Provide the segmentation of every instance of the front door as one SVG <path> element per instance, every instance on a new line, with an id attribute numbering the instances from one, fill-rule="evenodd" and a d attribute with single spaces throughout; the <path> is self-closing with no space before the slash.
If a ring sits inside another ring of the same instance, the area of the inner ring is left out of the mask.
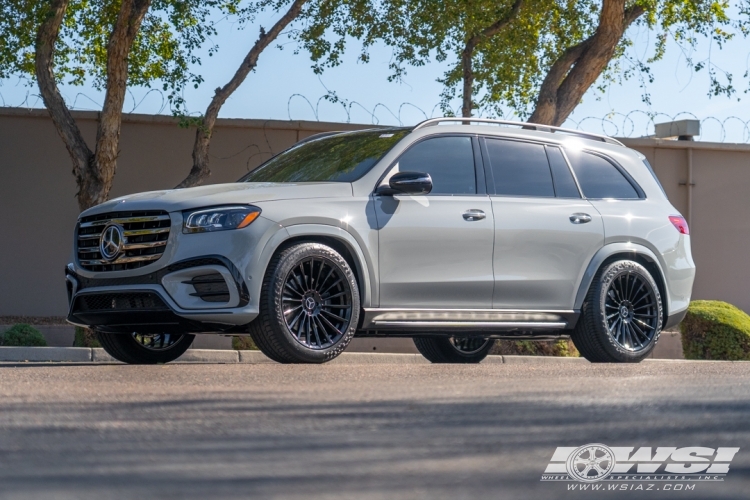
<path id="1" fill-rule="evenodd" d="M 604 238 L 603 222 L 599 213 L 587 200 L 583 199 L 560 148 L 529 142 L 486 138 L 484 155 L 488 165 L 487 173 L 495 220 L 494 272 L 495 280 L 493 307 L 498 309 L 521 310 L 569 310 L 573 308 L 576 293 L 584 271 L 596 252 L 602 247 Z"/>
<path id="2" fill-rule="evenodd" d="M 427 172 L 432 177 L 433 189 L 429 195 L 410 196 L 404 195 L 374 196 L 379 234 L 380 308 L 413 308 L 436 309 L 465 308 L 491 308 L 493 287 L 492 253 L 494 228 L 491 202 L 485 190 L 484 177 L 481 172 L 478 179 L 475 158 L 478 141 L 470 136 L 438 136 L 421 141 L 409 148 L 399 159 L 392 171 Z"/>

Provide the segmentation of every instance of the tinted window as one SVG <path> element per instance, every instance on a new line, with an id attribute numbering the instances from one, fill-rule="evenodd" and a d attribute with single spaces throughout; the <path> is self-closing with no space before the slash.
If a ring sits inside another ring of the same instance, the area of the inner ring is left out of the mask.
<path id="1" fill-rule="evenodd" d="M 645 165 L 653 177 L 665 197 L 667 196 L 665 191 L 648 160 L 644 158 L 643 160 L 642 160 Z"/>
<path id="2" fill-rule="evenodd" d="M 439 137 L 420 142 L 405 152 L 399 159 L 398 163 L 400 172 L 412 171 L 429 173 L 432 178 L 433 188 L 430 194 L 476 194 L 476 179 L 472 146 L 470 137 Z"/>
<path id="3" fill-rule="evenodd" d="M 558 147 L 546 146 L 546 150 L 553 176 L 555 192 L 556 196 L 562 198 L 580 198 L 580 194 L 568 165 L 561 151 Z"/>
<path id="4" fill-rule="evenodd" d="M 582 152 L 570 154 L 571 163 L 584 195 L 589 198 L 639 199 L 639 195 L 633 186 L 613 164 L 598 155 Z"/>
<path id="5" fill-rule="evenodd" d="M 555 196 L 550 168 L 543 145 L 512 141 L 485 139 L 490 163 L 494 179 L 495 193 L 499 195 L 520 196 L 551 197 Z"/>
<path id="6" fill-rule="evenodd" d="M 382 156 L 410 131 L 402 129 L 382 129 L 384 130 L 338 134 L 302 143 L 278 155 L 240 179 L 240 182 L 350 182 L 358 179 L 372 168 Z"/>

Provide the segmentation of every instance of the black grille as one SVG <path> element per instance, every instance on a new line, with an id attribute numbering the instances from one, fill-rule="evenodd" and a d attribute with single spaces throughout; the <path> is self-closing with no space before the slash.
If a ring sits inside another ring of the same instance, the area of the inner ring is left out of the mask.
<path id="1" fill-rule="evenodd" d="M 207 302 L 228 302 L 230 298 L 229 290 L 226 281 L 220 273 L 212 273 L 193 277 L 191 280 L 182 282 L 193 286 L 196 292 L 189 295 L 198 297 Z"/>
<path id="2" fill-rule="evenodd" d="M 132 293 L 111 293 L 80 295 L 77 297 L 75 310 L 83 312 L 86 311 L 113 311 L 136 310 L 163 310 L 168 308 L 161 298 L 157 294 L 148 292 L 136 292 Z"/>
<path id="3" fill-rule="evenodd" d="M 163 211 L 134 211 L 130 212 L 116 212 L 80 218 L 76 233 L 76 250 L 80 266 L 85 269 L 93 271 L 114 271 L 140 268 L 159 259 L 164 252 L 169 234 L 171 222 L 168 213 Z M 122 250 L 115 260 L 109 261 L 102 257 L 99 247 L 101 234 L 105 228 L 110 223 L 118 224 L 124 230 L 124 238 Z"/>

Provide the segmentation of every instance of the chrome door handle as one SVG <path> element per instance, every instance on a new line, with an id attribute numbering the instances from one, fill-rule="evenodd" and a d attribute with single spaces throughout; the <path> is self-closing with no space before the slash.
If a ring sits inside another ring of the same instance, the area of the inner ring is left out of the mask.
<path id="1" fill-rule="evenodd" d="M 484 211 L 476 209 L 470 209 L 463 213 L 463 218 L 468 221 L 476 221 L 485 219 L 486 215 Z"/>
<path id="2" fill-rule="evenodd" d="M 582 224 L 590 222 L 592 218 L 589 214 L 583 213 L 573 213 L 569 218 L 572 224 Z"/>

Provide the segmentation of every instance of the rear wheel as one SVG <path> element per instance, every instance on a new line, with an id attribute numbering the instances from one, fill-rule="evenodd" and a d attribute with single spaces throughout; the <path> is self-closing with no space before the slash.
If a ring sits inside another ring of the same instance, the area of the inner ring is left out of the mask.
<path id="1" fill-rule="evenodd" d="M 576 347 L 585 358 L 592 362 L 639 362 L 650 354 L 657 343 L 662 327 L 663 309 L 659 289 L 651 274 L 641 265 L 633 261 L 618 261 L 603 267 L 596 275 L 583 305 L 581 316 L 571 336 Z"/>
<path id="2" fill-rule="evenodd" d="M 115 334 L 98 332 L 97 337 L 104 350 L 115 359 L 130 364 L 155 364 L 166 363 L 176 360 L 189 348 L 193 341 L 195 335 L 187 334 L 140 334 L 136 333 L 128 334 Z"/>
<path id="3" fill-rule="evenodd" d="M 432 363 L 479 363 L 487 356 L 494 345 L 495 340 L 481 337 L 452 337 L 448 338 L 438 337 L 415 337 L 413 340 L 415 345 L 421 354 Z"/>
<path id="4" fill-rule="evenodd" d="M 269 358 L 282 363 L 323 363 L 336 357 L 345 350 L 354 335 L 359 318 L 360 302 L 358 287 L 354 273 L 344 258 L 330 247 L 317 243 L 301 243 L 285 249 L 273 258 L 264 277 L 260 301 L 260 314 L 250 326 L 250 333 L 256 345 Z"/>

